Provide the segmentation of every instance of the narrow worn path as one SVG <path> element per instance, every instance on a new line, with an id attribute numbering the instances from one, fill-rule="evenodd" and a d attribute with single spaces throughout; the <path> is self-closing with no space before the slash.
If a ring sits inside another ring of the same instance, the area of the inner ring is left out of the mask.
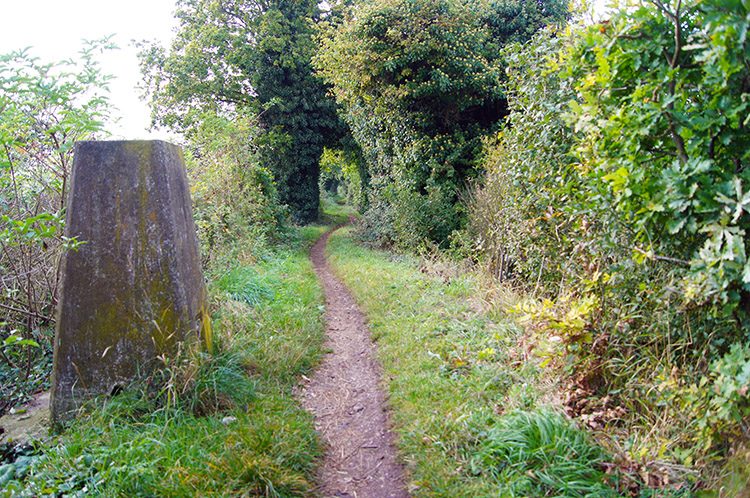
<path id="1" fill-rule="evenodd" d="M 326 299 L 327 343 L 323 346 L 332 352 L 326 355 L 316 373 L 302 388 L 300 397 L 304 408 L 315 416 L 316 427 L 321 433 L 327 446 L 320 473 L 321 493 L 324 498 L 342 497 L 361 498 L 407 498 L 403 478 L 403 469 L 396 459 L 392 435 L 389 431 L 383 393 L 379 390 L 380 368 L 374 359 L 374 347 L 363 316 L 346 287 L 332 272 L 326 261 L 324 251 L 330 232 L 316 243 L 311 252 L 311 258 L 325 291 Z"/>

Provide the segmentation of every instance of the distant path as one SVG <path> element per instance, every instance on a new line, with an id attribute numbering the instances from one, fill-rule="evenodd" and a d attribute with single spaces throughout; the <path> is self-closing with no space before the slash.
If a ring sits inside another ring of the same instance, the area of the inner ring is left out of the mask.
<path id="1" fill-rule="evenodd" d="M 315 416 L 316 429 L 321 432 L 327 446 L 319 477 L 321 495 L 326 498 L 408 498 L 403 481 L 403 468 L 397 461 L 392 435 L 389 431 L 383 393 L 379 390 L 380 367 L 374 360 L 374 347 L 362 314 L 345 285 L 333 274 L 325 259 L 324 249 L 332 230 L 322 237 L 311 250 L 311 258 L 325 291 L 326 301 L 327 343 L 323 346 L 332 352 L 324 357 L 323 362 L 308 383 L 302 388 L 301 401 L 306 410 Z"/>

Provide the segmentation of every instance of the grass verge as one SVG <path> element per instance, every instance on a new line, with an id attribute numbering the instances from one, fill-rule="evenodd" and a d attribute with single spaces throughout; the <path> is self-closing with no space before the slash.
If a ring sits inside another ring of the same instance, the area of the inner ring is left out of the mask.
<path id="1" fill-rule="evenodd" d="M 352 242 L 348 228 L 335 233 L 329 240 L 330 263 L 350 288 L 367 315 L 385 374 L 393 422 L 399 435 L 398 444 L 409 471 L 410 491 L 414 497 L 553 497 L 689 496 L 676 489 L 653 490 L 620 478 L 610 456 L 560 411 L 555 381 L 533 356 L 524 352 L 522 332 L 502 313 L 490 310 L 479 301 L 482 286 L 477 277 L 467 273 L 435 270 L 416 258 L 368 250 Z"/>
<path id="2" fill-rule="evenodd" d="M 282 248 L 251 257 L 243 252 L 222 267 L 213 267 L 211 289 L 218 348 L 213 356 L 189 351 L 164 360 L 162 369 L 111 399 L 95 399 L 70 429 L 53 440 L 6 454 L 4 465 L 0 465 L 0 497 L 56 496 L 61 497 L 244 497 L 248 496 L 303 497 L 315 495 L 312 475 L 320 449 L 311 418 L 293 399 L 293 388 L 299 376 L 310 371 L 318 361 L 324 332 L 321 317 L 325 300 L 308 258 L 307 246 L 326 228 L 320 226 L 303 229 Z"/>

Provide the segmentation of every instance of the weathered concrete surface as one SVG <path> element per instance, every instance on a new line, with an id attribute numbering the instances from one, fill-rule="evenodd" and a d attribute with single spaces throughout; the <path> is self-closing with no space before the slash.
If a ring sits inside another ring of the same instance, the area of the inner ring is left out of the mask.
<path id="1" fill-rule="evenodd" d="M 66 235 L 86 242 L 75 251 L 67 252 L 64 262 L 55 341 L 51 404 L 52 421 L 56 424 L 66 422 L 86 399 L 122 388 L 139 374 L 147 373 L 158 364 L 157 355 L 173 355 L 181 342 L 199 336 L 205 347 L 211 348 L 212 340 L 206 293 L 202 272 L 183 156 L 180 147 L 161 141 L 93 141 L 76 143 L 67 213 Z"/>
<path id="2" fill-rule="evenodd" d="M 7 444 L 22 446 L 36 440 L 45 439 L 48 435 L 50 409 L 49 411 L 50 392 L 44 392 L 36 395 L 27 403 L 17 408 L 14 413 L 9 413 L 0 418 L 0 445 Z"/>

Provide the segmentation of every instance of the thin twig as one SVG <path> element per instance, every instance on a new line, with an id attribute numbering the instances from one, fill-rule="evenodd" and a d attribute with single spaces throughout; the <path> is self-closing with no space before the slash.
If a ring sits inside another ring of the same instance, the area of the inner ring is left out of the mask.
<path id="1" fill-rule="evenodd" d="M 13 312 L 22 314 L 28 317 L 35 318 L 42 320 L 54 322 L 55 321 L 53 316 L 47 316 L 39 314 L 34 312 L 21 309 L 10 306 L 0 303 L 0 308 L 8 310 Z"/>
<path id="2" fill-rule="evenodd" d="M 643 250 L 638 247 L 634 247 L 635 250 L 645 256 L 649 259 L 668 262 L 690 266 L 692 262 L 685 260 L 666 256 L 662 256 L 647 252 Z"/>

